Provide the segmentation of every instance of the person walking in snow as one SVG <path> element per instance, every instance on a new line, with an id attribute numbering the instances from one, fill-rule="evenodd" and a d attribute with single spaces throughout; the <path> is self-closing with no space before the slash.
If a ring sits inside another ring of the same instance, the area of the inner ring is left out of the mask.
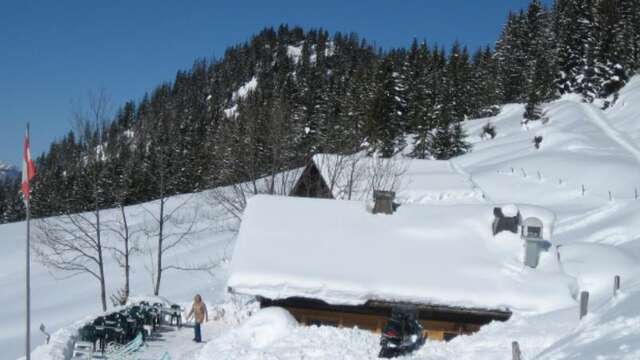
<path id="1" fill-rule="evenodd" d="M 202 300 L 201 296 L 199 294 L 195 295 L 193 304 L 191 309 L 187 317 L 187 321 L 193 316 L 195 321 L 194 328 L 194 341 L 198 343 L 202 341 L 201 336 L 201 324 L 208 321 L 208 312 L 205 304 Z"/>

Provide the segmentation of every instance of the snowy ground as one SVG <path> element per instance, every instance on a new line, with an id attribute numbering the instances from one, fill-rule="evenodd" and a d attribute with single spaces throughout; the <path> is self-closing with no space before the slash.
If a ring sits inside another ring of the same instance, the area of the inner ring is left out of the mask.
<path id="1" fill-rule="evenodd" d="M 565 273 L 575 278 L 581 290 L 591 291 L 590 315 L 579 321 L 578 304 L 550 312 L 534 315 L 515 314 L 509 322 L 487 325 L 477 335 L 460 337 L 448 343 L 429 342 L 409 359 L 510 359 L 512 341 L 518 341 L 525 359 L 640 359 L 640 241 L 640 203 L 635 198 L 635 188 L 640 186 L 640 159 L 637 145 L 640 139 L 640 126 L 635 118 L 640 114 L 640 78 L 635 78 L 612 108 L 602 111 L 575 98 L 564 98 L 546 106 L 547 124 L 536 123 L 521 127 L 523 105 L 509 105 L 495 118 L 470 121 L 466 127 L 474 142 L 474 152 L 454 160 L 457 165 L 471 175 L 473 181 L 493 203 L 518 202 L 539 205 L 553 210 L 557 216 L 554 244 L 558 245 Z M 227 337 L 206 345 L 199 359 L 249 359 L 272 358 L 297 359 L 359 359 L 376 358 L 378 337 L 362 331 L 325 328 L 293 327 L 259 346 L 249 338 Z M 498 136 L 492 140 L 480 140 L 480 130 L 489 120 L 496 125 Z M 622 291 L 616 299 L 612 297 L 613 278 L 616 274 L 623 278 Z M 543 135 L 542 149 L 535 150 L 532 141 L 536 135 Z"/>
<path id="2" fill-rule="evenodd" d="M 212 262 L 220 263 L 219 271 L 213 276 L 205 272 L 194 272 L 168 271 L 164 273 L 160 294 L 177 302 L 189 301 L 198 292 L 208 301 L 221 301 L 226 282 L 224 276 L 225 258 L 231 251 L 234 234 L 228 231 L 225 223 L 221 222 L 216 209 L 209 205 L 207 193 L 174 197 L 168 203 L 170 208 L 178 206 L 188 199 L 188 203 L 178 211 L 180 217 L 198 216 L 199 227 L 184 245 L 166 253 L 168 263 L 182 266 Z M 88 316 L 101 313 L 99 302 L 99 288 L 96 280 L 87 275 L 58 279 L 65 275 L 58 273 L 52 275 L 34 258 L 32 262 L 31 284 L 32 294 L 32 342 L 34 347 L 44 343 L 44 337 L 37 329 L 43 323 L 51 333 Z M 3 354 L 2 358 L 13 359 L 24 353 L 24 320 L 25 308 L 24 301 L 25 223 L 15 223 L 0 226 L 0 241 L 3 250 L 0 255 L 0 348 Z M 151 294 L 153 290 L 150 271 L 151 259 L 147 250 L 155 251 L 155 240 L 138 233 L 137 242 L 144 251 L 134 256 L 132 265 L 131 290 L 133 294 Z M 106 267 L 108 295 L 115 293 L 123 284 L 122 271 L 109 254 Z M 128 208 L 132 229 L 151 227 L 153 223 L 141 205 Z M 103 212 L 104 221 L 108 222 L 117 212 L 109 210 Z M 156 209 L 157 201 L 142 205 L 148 209 Z M 115 241 L 113 235 L 105 233 L 109 241 Z M 171 224 L 168 231 L 175 229 Z M 37 231 L 33 223 L 35 236 Z"/>
<path id="3" fill-rule="evenodd" d="M 605 112 L 570 97 L 545 105 L 548 124 L 534 123 L 525 128 L 520 125 L 523 105 L 506 105 L 497 117 L 469 121 L 465 126 L 474 144 L 473 152 L 453 160 L 456 165 L 471 176 L 473 183 L 480 188 L 490 202 L 507 203 L 528 203 L 552 209 L 557 216 L 553 242 L 558 245 L 565 273 L 575 278 L 580 288 L 591 292 L 590 314 L 579 322 L 577 304 L 551 312 L 534 315 L 515 314 L 509 322 L 487 325 L 476 335 L 457 338 L 448 343 L 429 342 L 410 359 L 510 359 L 512 341 L 519 341 L 525 359 L 640 359 L 640 200 L 635 200 L 635 189 L 640 186 L 640 78 L 636 76 L 622 92 L 618 102 Z M 171 348 L 173 359 L 359 359 L 376 358 L 378 337 L 362 330 L 287 326 L 283 319 L 267 320 L 261 324 L 238 325 L 241 319 L 228 320 L 232 311 L 205 326 L 204 335 L 208 341 L 200 350 L 190 342 L 190 330 L 166 334 L 169 346 L 149 343 L 148 354 Z M 53 338 L 65 339 L 77 321 L 98 312 L 97 287 L 90 278 L 84 277 L 56 281 L 38 263 L 33 266 L 33 308 L 34 344 L 42 344 L 43 338 L 37 334 L 37 327 L 41 322 L 53 330 L 61 329 Z M 0 225 L 0 241 L 4 250 L 0 255 L 0 349 L 10 359 L 20 355 L 23 347 L 23 285 L 24 223 Z M 233 235 L 217 227 L 215 214 L 203 195 L 195 195 L 187 212 L 199 208 L 203 226 L 214 230 L 204 232 L 189 245 L 170 256 L 171 261 L 224 256 L 233 244 Z M 215 275 L 186 273 L 167 273 L 162 294 L 175 301 L 187 303 L 195 292 L 200 292 L 208 302 L 222 302 L 226 271 L 223 265 Z M 133 276 L 133 292 L 148 293 L 151 289 L 149 275 L 143 270 L 148 257 L 141 255 L 136 258 L 137 269 Z M 489 121 L 496 125 L 497 137 L 492 140 L 480 140 L 481 127 Z M 110 293 L 120 286 L 118 267 L 110 263 Z M 622 276 L 622 294 L 612 299 L 613 275 Z M 534 149 L 532 141 L 537 134 L 544 136 L 540 150 Z M 135 217 L 140 224 L 146 221 L 142 214 Z"/>

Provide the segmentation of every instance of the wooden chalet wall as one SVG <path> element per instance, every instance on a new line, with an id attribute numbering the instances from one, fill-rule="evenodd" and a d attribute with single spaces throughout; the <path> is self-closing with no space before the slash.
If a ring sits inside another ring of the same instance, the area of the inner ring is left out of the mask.
<path id="1" fill-rule="evenodd" d="M 319 170 L 312 160 L 305 168 L 302 174 L 294 186 L 289 196 L 320 198 L 333 198 L 333 194 L 331 193 L 330 189 L 323 178 Z"/>
<path id="2" fill-rule="evenodd" d="M 273 300 L 260 298 L 261 307 L 278 306 L 287 309 L 296 319 L 300 323 L 306 325 L 327 325 L 339 327 L 356 327 L 374 332 L 379 334 L 391 315 L 391 310 L 394 304 L 381 302 L 370 302 L 361 306 L 340 306 L 330 305 L 318 300 L 301 298 L 293 298 L 282 300 Z M 447 341 L 461 334 L 467 335 L 477 332 L 481 326 L 495 320 L 500 321 L 506 321 L 511 316 L 510 312 L 502 311 L 480 310 L 423 305 L 415 305 L 418 311 L 418 318 L 424 330 L 424 335 L 431 340 Z"/>

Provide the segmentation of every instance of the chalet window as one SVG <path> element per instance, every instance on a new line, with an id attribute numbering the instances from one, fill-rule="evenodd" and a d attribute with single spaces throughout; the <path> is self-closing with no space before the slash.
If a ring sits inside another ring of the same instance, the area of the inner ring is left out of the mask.
<path id="1" fill-rule="evenodd" d="M 326 318 L 308 317 L 307 320 L 307 325 L 312 326 L 312 325 L 321 326 L 328 326 L 339 327 L 341 321 L 337 318 Z"/>
<path id="2" fill-rule="evenodd" d="M 443 340 L 447 342 L 458 336 L 458 334 L 457 333 L 453 333 L 445 332 L 443 336 Z"/>

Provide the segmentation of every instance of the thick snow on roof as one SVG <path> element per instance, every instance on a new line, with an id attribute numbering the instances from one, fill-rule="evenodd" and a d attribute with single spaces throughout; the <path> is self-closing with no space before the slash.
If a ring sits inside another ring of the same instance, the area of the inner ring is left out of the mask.
<path id="1" fill-rule="evenodd" d="M 484 199 L 482 191 L 474 185 L 469 176 L 449 161 L 435 160 L 422 160 L 397 157 L 392 159 L 385 159 L 365 156 L 361 153 L 352 155 L 318 154 L 313 157 L 313 161 L 321 173 L 335 199 L 363 200 L 371 197 L 372 181 L 381 184 L 380 188 L 390 187 L 391 181 L 396 183 L 394 187 L 397 191 L 397 200 L 402 203 L 483 203 Z"/>
<path id="2" fill-rule="evenodd" d="M 562 274 L 557 265 L 555 249 L 543 254 L 538 269 L 531 269 L 522 265 L 523 245 L 519 235 L 502 232 L 495 238 L 492 234 L 493 206 L 488 204 L 430 206 L 413 204 L 403 205 L 392 215 L 375 215 L 367 211 L 363 202 L 304 198 L 259 196 L 251 198 L 244 216 L 234 252 L 228 284 L 235 292 L 277 299 L 299 296 L 320 299 L 332 304 L 362 304 L 370 300 L 378 300 L 495 309 L 505 308 L 537 312 L 575 304 L 572 295 L 574 280 Z M 537 216 L 546 224 L 553 223 L 553 214 L 542 208 L 520 205 L 522 217 Z"/>

